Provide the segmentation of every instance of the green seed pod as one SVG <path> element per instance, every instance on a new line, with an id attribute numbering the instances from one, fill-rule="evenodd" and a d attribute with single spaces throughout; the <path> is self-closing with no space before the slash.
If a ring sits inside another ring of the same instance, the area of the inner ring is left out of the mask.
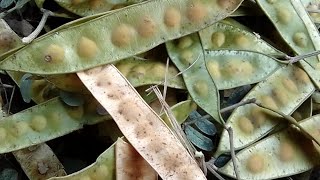
<path id="1" fill-rule="evenodd" d="M 219 94 L 214 82 L 211 77 L 205 66 L 204 56 L 199 37 L 197 34 L 193 34 L 188 36 L 193 40 L 193 45 L 186 49 L 181 50 L 178 45 L 175 41 L 171 41 L 166 43 L 167 50 L 171 59 L 180 71 L 182 71 L 183 78 L 189 93 L 195 102 L 196 103 L 216 120 L 220 123 L 219 104 Z M 184 54 L 189 51 L 192 55 L 186 64 L 185 61 Z"/>
<path id="2" fill-rule="evenodd" d="M 258 37 L 253 33 L 246 28 L 236 22 L 228 20 L 229 21 L 220 21 L 199 31 L 200 38 L 204 49 L 209 50 L 218 50 L 222 49 L 235 50 L 247 50 L 256 51 L 267 54 L 283 54 L 267 43 Z"/>
<path id="3" fill-rule="evenodd" d="M 206 66 L 212 78 L 215 82 L 219 90 L 220 89 L 229 89 L 240 86 L 248 84 L 252 84 L 263 80 L 270 75 L 276 70 L 281 67 L 277 60 L 269 56 L 260 53 L 248 51 L 222 50 L 217 51 L 205 51 Z"/>
<path id="4" fill-rule="evenodd" d="M 65 27 L 48 34 L 35 40 L 24 48 L 9 56 L 0 63 L 0 68 L 6 70 L 29 72 L 33 74 L 59 74 L 76 72 L 102 65 L 115 62 L 151 49 L 164 42 L 181 37 L 199 30 L 222 19 L 232 12 L 241 4 L 242 0 L 234 0 L 225 8 L 219 8 L 217 4 L 208 0 L 186 1 L 182 0 L 166 1 L 154 0 L 156 1 L 147 1 L 124 8 L 120 11 L 116 11 L 92 18 L 72 23 L 68 28 Z M 181 18 L 180 26 L 173 27 L 169 24 L 165 24 L 164 19 L 166 10 L 174 8 L 181 13 L 182 16 L 187 18 Z M 123 40 L 116 38 L 125 31 L 127 37 L 132 40 Z M 132 30 L 123 28 L 123 23 Z M 134 28 L 137 33 L 132 33 Z"/>
<path id="5" fill-rule="evenodd" d="M 317 28 L 308 14 L 304 6 L 300 0 L 280 1 L 275 2 L 277 3 L 269 3 L 264 0 L 257 0 L 257 2 L 261 8 L 274 25 L 279 33 L 283 39 L 291 48 L 296 54 L 301 55 L 315 51 L 320 50 L 320 36 Z M 320 85 L 319 72 L 314 70 L 318 66 L 320 59 L 320 55 L 311 57 L 305 59 L 307 63 L 302 60 L 298 63 L 301 63 L 303 68 L 305 69 L 315 83 L 319 89 Z M 311 65 L 311 68 L 307 67 Z"/>
<path id="6" fill-rule="evenodd" d="M 258 142 L 240 151 L 237 155 L 237 159 L 246 165 L 238 166 L 239 176 L 244 179 L 275 179 L 283 177 L 286 177 L 310 170 L 314 167 L 320 165 L 318 160 L 320 157 L 317 148 L 310 139 L 308 139 L 295 129 L 290 127 L 261 140 Z M 315 115 L 298 123 L 307 131 L 310 132 L 317 132 L 313 135 L 319 139 L 320 119 L 320 115 Z M 230 177 L 235 178 L 234 168 L 231 160 L 226 165 L 219 169 L 218 171 Z"/>
<path id="7" fill-rule="evenodd" d="M 268 108 L 269 108 L 287 115 L 291 115 L 314 91 L 315 89 L 311 81 L 305 84 L 301 84 L 296 78 L 292 78 L 292 74 L 297 71 L 304 71 L 295 66 L 286 66 L 279 69 L 266 79 L 266 80 L 259 83 L 248 93 L 242 101 L 244 101 L 252 98 L 256 98 L 257 102 Z M 228 119 L 227 126 L 231 126 L 234 132 L 237 136 L 234 140 L 234 148 L 237 150 L 249 145 L 261 138 L 267 134 L 279 124 L 283 120 L 278 116 L 273 113 L 255 105 L 252 104 L 239 107 L 234 111 Z M 224 129 L 215 156 L 216 157 L 222 153 L 230 151 L 230 146 L 228 133 Z M 296 84 L 297 92 L 288 90 L 288 91 L 283 90 L 287 88 L 283 85 L 284 79 L 292 81 L 292 84 Z M 238 122 L 244 117 L 249 119 L 245 122 Z M 253 129 L 251 131 L 251 126 L 248 120 L 252 121 Z M 241 123 L 244 125 L 239 126 Z"/>

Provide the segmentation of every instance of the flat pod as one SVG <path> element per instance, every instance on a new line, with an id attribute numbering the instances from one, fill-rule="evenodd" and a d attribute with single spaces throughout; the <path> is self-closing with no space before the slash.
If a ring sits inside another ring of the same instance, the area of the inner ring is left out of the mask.
<path id="1" fill-rule="evenodd" d="M 312 141 L 306 138 L 298 131 L 292 128 L 288 128 L 279 132 L 260 141 L 240 151 L 237 155 L 237 160 L 243 164 L 242 166 L 238 166 L 241 179 L 257 179 L 261 180 L 270 179 L 274 179 L 289 176 L 307 171 L 319 164 L 319 155 L 312 143 Z M 320 128 L 320 116 L 317 115 L 298 123 L 308 131 L 313 129 Z M 230 160 L 226 165 L 218 170 L 220 172 L 231 177 L 235 178 L 233 164 Z"/>
<path id="2" fill-rule="evenodd" d="M 291 114 L 313 93 L 315 89 L 311 81 L 303 70 L 295 66 L 288 65 L 279 69 L 265 80 L 257 84 L 245 97 L 242 101 L 253 98 L 256 98 L 259 103 L 266 107 L 270 108 L 287 115 Z M 250 104 L 237 108 L 228 119 L 227 125 L 232 127 L 233 131 L 237 135 L 234 139 L 234 145 L 235 149 L 240 149 L 249 145 L 266 135 L 278 124 L 285 121 L 282 118 L 266 110 L 255 105 Z M 228 134 L 224 129 L 215 156 L 217 156 L 224 152 L 229 152 L 230 148 Z"/>
<path id="3" fill-rule="evenodd" d="M 281 66 L 277 60 L 271 57 L 261 53 L 250 51 L 219 50 L 217 51 L 205 51 L 205 56 L 206 66 L 208 70 L 218 89 L 229 89 L 240 86 L 254 83 L 259 82 L 263 80 L 274 72 L 281 67 Z"/>
<path id="4" fill-rule="evenodd" d="M 26 148 L 18 151 L 14 151 L 13 154 L 21 166 L 23 170 L 30 180 L 31 179 L 47 179 L 51 177 L 61 176 L 65 176 L 67 174 L 66 173 L 63 166 L 57 157 L 49 146 L 43 143 L 43 144 L 36 145 L 29 148 Z"/>
<path id="5" fill-rule="evenodd" d="M 118 139 L 115 146 L 116 160 L 115 165 L 116 163 L 116 179 L 141 179 L 156 180 L 158 179 L 158 175 L 156 172 L 130 144 L 126 142 L 121 139 Z"/>
<path id="6" fill-rule="evenodd" d="M 0 68 L 6 70 L 29 72 L 35 74 L 59 74 L 79 71 L 114 62 L 148 50 L 166 41 L 174 39 L 194 32 L 227 16 L 235 10 L 243 0 L 233 0 L 227 1 L 226 7 L 222 8 L 214 2 L 208 0 L 188 1 L 181 0 L 167 1 L 154 0 L 141 3 L 127 7 L 120 11 L 115 11 L 84 22 L 78 25 L 56 31 L 49 36 L 45 36 L 34 41 L 30 44 L 18 51 L 1 62 Z M 117 44 L 113 44 L 112 37 L 113 31 L 124 24 L 135 31 L 126 31 L 134 36 L 132 36 L 129 44 L 125 46 L 120 46 Z M 181 21 L 174 26 L 165 23 L 164 18 L 167 10 L 174 8 L 181 14 Z M 207 13 L 196 18 L 203 9 Z M 83 53 L 87 50 L 85 47 L 89 48 L 94 52 Z M 201 11 L 193 8 L 201 8 Z"/>
<path id="7" fill-rule="evenodd" d="M 81 128 L 86 119 L 78 116 L 80 112 L 78 109 L 71 112 L 59 99 L 55 98 L 44 103 L 30 108 L 23 111 L 7 117 L 3 118 L 0 123 L 0 127 L 2 134 L 0 138 L 0 153 L 5 153 L 13 151 L 44 142 L 66 134 Z M 76 113 L 77 117 L 72 115 L 72 113 Z"/>
<path id="8" fill-rule="evenodd" d="M 217 88 L 213 80 L 207 70 L 205 64 L 204 53 L 200 41 L 198 34 L 193 34 L 188 36 L 192 42 L 188 47 L 183 48 L 179 47 L 180 41 L 184 41 L 183 39 L 179 40 L 171 41 L 166 43 L 167 50 L 170 57 L 173 62 L 182 73 L 183 78 L 189 93 L 197 105 L 203 109 L 209 114 L 216 120 L 219 122 L 221 121 L 219 112 L 220 108 L 219 100 L 219 96 Z"/>
<path id="9" fill-rule="evenodd" d="M 96 161 L 92 164 L 81 170 L 73 173 L 66 176 L 58 177 L 53 177 L 47 180 L 101 180 L 111 180 L 115 179 L 116 160 L 115 155 L 115 146 L 118 141 L 122 141 L 124 140 L 122 139 L 117 139 L 119 140 L 110 146 L 110 147 L 101 154 L 99 156 Z"/>
<path id="10" fill-rule="evenodd" d="M 108 65 L 96 68 L 83 72 L 78 73 L 79 77 L 105 109 L 109 112 L 117 124 L 119 128 L 131 144 L 139 153 L 157 172 L 163 179 L 205 179 L 205 176 L 194 160 L 188 152 L 175 136 L 173 132 L 169 129 L 161 119 L 148 105 L 120 72 L 112 65 Z M 103 81 L 107 82 L 103 84 L 99 83 Z"/>
<path id="11" fill-rule="evenodd" d="M 15 31 L 12 31 L 7 23 L 2 19 L 0 21 L 0 55 L 1 55 L 6 52 L 14 48 L 17 49 L 23 46 L 21 40 L 20 40 L 18 35 L 13 32 Z"/>
<path id="12" fill-rule="evenodd" d="M 298 55 L 302 55 L 308 53 L 318 50 L 320 50 L 320 36 L 317 29 L 310 18 L 308 14 L 305 10 L 303 4 L 299 1 L 295 0 L 285 1 L 275 1 L 274 3 L 270 3 L 264 0 L 257 0 L 257 2 L 274 25 L 281 36 L 284 40 Z M 317 57 L 312 57 L 306 59 L 312 67 L 316 68 L 319 61 L 319 56 Z"/>
<path id="13" fill-rule="evenodd" d="M 101 13 L 115 9 L 121 8 L 129 5 L 139 3 L 144 1 L 146 0 L 134 0 L 118 1 L 98 0 L 55 0 L 58 4 L 69 11 L 81 16 L 88 16 L 96 14 Z"/>
<path id="14" fill-rule="evenodd" d="M 204 49 L 209 50 L 231 49 L 234 50 L 248 50 L 257 51 L 266 54 L 281 54 L 280 52 L 248 30 L 242 28 L 230 23 L 222 21 L 223 22 L 218 22 L 199 31 L 200 38 Z"/>
<path id="15" fill-rule="evenodd" d="M 134 87 L 145 86 L 143 85 L 161 84 L 164 82 L 165 78 L 166 70 L 166 66 L 163 62 L 152 60 L 148 60 L 144 61 L 135 59 L 134 58 L 130 58 L 128 59 L 122 60 L 114 65 L 119 69 L 119 70 L 128 80 Z M 166 76 L 167 80 L 166 84 L 168 87 L 181 89 L 185 89 L 185 86 L 183 80 L 180 76 L 175 77 L 179 72 L 176 68 L 176 67 L 171 64 L 168 68 L 168 71 Z"/>

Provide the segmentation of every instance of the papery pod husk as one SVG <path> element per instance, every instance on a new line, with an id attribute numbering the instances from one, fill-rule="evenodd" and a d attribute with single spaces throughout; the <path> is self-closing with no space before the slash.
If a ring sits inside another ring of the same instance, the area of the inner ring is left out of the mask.
<path id="1" fill-rule="evenodd" d="M 99 180 L 112 180 L 116 179 L 115 172 L 116 165 L 115 162 L 116 161 L 115 156 L 115 146 L 116 142 L 113 144 L 106 150 L 101 154 L 99 156 L 96 161 L 96 162 L 77 172 L 61 177 L 53 177 L 47 180 L 86 180 L 90 179 Z"/>
<path id="2" fill-rule="evenodd" d="M 264 106 L 273 109 L 286 115 L 290 115 L 314 92 L 315 88 L 308 76 L 303 70 L 293 65 L 288 65 L 283 67 L 267 78 L 266 80 L 259 83 L 248 93 L 242 101 L 244 101 L 252 98 L 256 98 L 257 102 L 262 104 Z M 252 104 L 238 107 L 231 115 L 228 119 L 227 126 L 231 126 L 235 134 L 238 134 L 234 138 L 234 148 L 237 150 L 245 147 L 251 144 L 265 136 L 278 124 L 285 121 L 278 115 Z M 224 130 L 221 137 L 218 148 L 215 154 L 215 158 L 222 153 L 230 151 L 230 146 L 228 133 Z"/>
<path id="3" fill-rule="evenodd" d="M 166 46 L 168 53 L 170 57 L 173 62 L 182 73 L 183 78 L 189 93 L 195 103 L 213 117 L 217 122 L 221 123 L 220 111 L 219 94 L 218 90 L 212 78 L 207 70 L 205 63 L 205 58 L 204 54 L 198 34 L 191 34 L 180 39 L 172 41 L 166 42 Z"/>
<path id="4" fill-rule="evenodd" d="M 163 179 L 206 179 L 205 176 L 199 167 L 196 162 L 169 128 L 161 119 L 146 103 L 131 85 L 117 69 L 112 65 L 106 65 L 106 66 L 95 68 L 88 71 L 76 73 L 94 96 L 110 114 L 118 125 L 119 128 L 131 144 L 139 153 L 157 172 Z"/>
<path id="5" fill-rule="evenodd" d="M 158 175 L 156 172 L 143 158 L 134 148 L 131 144 L 130 144 L 121 139 L 118 139 L 115 146 L 116 160 L 116 179 L 141 179 L 156 180 L 158 179 Z"/>
<path id="6" fill-rule="evenodd" d="M 31 43 L 7 58 L 0 63 L 0 68 L 6 70 L 21 71 L 33 74 L 59 74 L 75 72 L 114 62 L 148 50 L 166 41 L 174 39 L 197 31 L 224 18 L 231 13 L 241 4 L 242 0 L 220 0 L 215 3 L 208 0 L 201 0 L 194 2 L 188 2 L 183 0 L 165 1 L 155 0 L 136 4 L 110 14 L 103 15 L 78 25 L 56 31 L 49 36 L 45 36 L 35 40 Z M 128 29 L 126 35 L 130 36 L 128 41 L 123 41 L 118 37 L 123 37 L 121 33 L 123 28 Z M 169 16 L 172 12 L 179 20 L 172 22 Z M 163 16 L 167 14 L 167 20 L 163 23 Z M 194 16 L 198 11 L 200 7 L 200 16 Z M 186 9 L 186 17 L 181 15 Z M 148 12 L 149 14 L 144 14 L 141 12 Z M 102 33 L 102 29 L 107 31 Z M 137 27 L 137 33 L 134 27 Z"/>
<path id="7" fill-rule="evenodd" d="M 28 177 L 29 179 L 36 180 L 49 179 L 47 178 L 54 177 L 63 176 L 67 175 L 62 164 L 60 162 L 49 146 L 43 143 L 38 145 L 37 145 L 17 151 L 12 152 L 15 157 L 21 166 L 23 170 Z"/>
<path id="8" fill-rule="evenodd" d="M 319 151 L 317 151 L 318 146 L 304 136 L 295 128 L 290 127 L 286 129 L 270 136 L 242 150 L 236 154 L 238 162 L 242 162 L 242 165 L 238 167 L 241 179 L 255 179 L 259 180 L 280 178 L 289 176 L 307 171 L 320 164 L 320 156 Z M 320 115 L 315 115 L 298 123 L 307 131 L 310 132 L 315 132 L 315 137 L 319 139 L 320 119 Z M 232 177 L 235 177 L 233 166 L 233 164 L 230 160 L 226 165 L 217 171 Z"/>

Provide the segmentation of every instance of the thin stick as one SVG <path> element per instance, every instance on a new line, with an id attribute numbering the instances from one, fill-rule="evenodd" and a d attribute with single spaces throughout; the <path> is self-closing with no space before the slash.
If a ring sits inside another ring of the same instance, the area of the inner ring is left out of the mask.
<path id="1" fill-rule="evenodd" d="M 231 152 L 231 156 L 233 164 L 236 177 L 236 179 L 240 180 L 240 173 L 238 167 L 237 167 L 235 151 L 234 147 L 233 138 L 233 131 L 231 127 L 226 127 L 225 125 L 225 129 L 227 130 L 229 136 L 230 146 Z"/>
<path id="2" fill-rule="evenodd" d="M 303 59 L 318 55 L 320 54 L 320 50 L 316 51 L 302 55 L 295 56 L 293 57 L 286 55 L 283 57 L 281 58 L 285 58 L 283 59 L 288 60 L 288 63 L 291 64 L 295 63 Z"/>
<path id="3" fill-rule="evenodd" d="M 40 22 L 39 23 L 37 27 L 29 36 L 22 38 L 22 42 L 26 44 L 30 43 L 39 35 L 45 24 L 47 20 L 48 16 L 51 16 L 55 14 L 49 10 L 48 10 L 41 8 L 41 10 L 43 13 L 43 15 Z"/>
<path id="4" fill-rule="evenodd" d="M 8 111 L 7 109 L 7 114 L 10 114 L 11 105 L 12 103 L 13 97 L 15 90 L 16 86 L 13 86 L 13 88 L 10 99 L 9 104 Z"/>

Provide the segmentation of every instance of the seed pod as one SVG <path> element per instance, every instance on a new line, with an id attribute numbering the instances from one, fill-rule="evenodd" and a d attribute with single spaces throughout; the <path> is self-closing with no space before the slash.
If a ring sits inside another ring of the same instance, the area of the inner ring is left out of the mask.
<path id="1" fill-rule="evenodd" d="M 52 33 L 39 38 L 32 43 L 8 57 L 0 63 L 0 68 L 6 70 L 29 72 L 33 74 L 59 74 L 76 72 L 101 65 L 115 62 L 146 51 L 166 41 L 178 38 L 197 31 L 225 17 L 236 9 L 241 4 L 242 0 L 231 0 L 227 8 L 221 8 L 215 3 L 207 0 L 187 1 L 183 0 L 165 1 L 156 0 L 154 1 L 148 1 L 130 6 L 125 8 L 120 11 L 116 11 L 99 16 L 95 18 L 76 22 L 67 28 L 60 28 Z M 171 26 L 164 23 L 165 11 L 172 8 L 176 8 L 182 16 L 180 26 Z M 117 33 L 123 34 L 123 24 L 136 30 L 134 34 L 131 30 L 125 32 L 130 40 L 128 42 L 123 40 L 114 40 L 118 37 Z M 202 7 L 207 10 L 205 15 L 197 14 Z M 116 33 L 117 29 L 121 31 Z"/>
<path id="2" fill-rule="evenodd" d="M 279 69 L 265 80 L 257 84 L 246 96 L 242 101 L 253 98 L 256 98 L 258 103 L 261 103 L 262 105 L 287 115 L 291 114 L 313 93 L 315 89 L 311 81 L 305 84 L 301 84 L 296 78 L 293 78 L 293 74 L 297 71 L 303 70 L 295 66 L 287 66 Z M 231 126 L 234 132 L 237 136 L 234 139 L 234 147 L 236 150 L 247 146 L 251 144 L 266 135 L 278 124 L 283 121 L 279 116 L 255 105 L 250 104 L 237 108 L 228 119 L 227 126 Z M 230 151 L 230 146 L 228 133 L 224 130 L 221 137 L 218 148 L 215 155 L 216 157 L 222 153 Z M 297 92 L 291 91 L 286 91 L 286 93 L 280 93 L 284 88 L 283 79 L 289 79 L 297 86 L 298 90 Z M 243 123 L 239 122 L 243 116 L 250 120 L 254 128 L 252 130 L 251 125 L 248 120 L 247 123 Z M 286 104 L 282 102 L 286 100 Z"/>
<path id="3" fill-rule="evenodd" d="M 207 70 L 205 64 L 203 51 L 201 45 L 200 40 L 197 34 L 193 34 L 188 36 L 193 40 L 193 45 L 186 49 L 181 50 L 179 47 L 179 40 L 168 42 L 166 44 L 167 50 L 171 59 L 177 67 L 182 73 L 183 78 L 189 93 L 197 105 L 203 109 L 209 114 L 216 120 L 220 123 L 219 106 L 219 95 L 215 84 Z M 187 63 L 186 62 L 184 56 L 183 56 L 186 51 L 192 55 Z"/>
<path id="4" fill-rule="evenodd" d="M 318 160 L 320 157 L 317 151 L 317 145 L 313 145 L 313 142 L 305 137 L 299 132 L 293 128 L 290 127 L 266 138 L 240 151 L 237 155 L 237 160 L 246 164 L 242 166 L 238 166 L 240 174 L 239 174 L 242 179 L 273 179 L 290 176 L 304 172 L 320 164 Z M 298 123 L 307 131 L 310 132 L 318 132 L 314 134 L 319 140 L 320 119 L 320 115 L 315 115 Z M 229 161 L 226 165 L 218 170 L 220 172 L 228 176 L 235 178 L 234 169 L 232 161 Z"/>
<path id="5" fill-rule="evenodd" d="M 113 179 L 115 176 L 116 165 L 115 160 L 116 162 L 115 153 L 116 155 L 115 146 L 118 141 L 122 141 L 124 140 L 119 138 L 117 142 L 113 144 L 106 150 L 101 154 L 99 156 L 95 162 L 89 166 L 77 172 L 75 172 L 66 176 L 58 177 L 53 177 L 47 180 L 82 180 L 103 179 Z"/>
<path id="6" fill-rule="evenodd" d="M 218 50 L 222 49 L 235 50 L 247 50 L 256 51 L 267 54 L 282 54 L 277 50 L 273 47 L 258 37 L 250 31 L 243 28 L 242 25 L 235 24 L 232 20 L 230 24 L 230 22 L 228 21 L 220 21 L 204 29 L 199 31 L 200 38 L 204 49 L 209 50 Z"/>
<path id="7" fill-rule="evenodd" d="M 263 80 L 279 68 L 281 67 L 277 60 L 269 56 L 255 52 L 247 51 L 223 50 L 217 51 L 205 51 L 205 56 L 206 66 L 208 70 L 218 89 L 229 89 L 240 86 L 255 83 Z"/>

